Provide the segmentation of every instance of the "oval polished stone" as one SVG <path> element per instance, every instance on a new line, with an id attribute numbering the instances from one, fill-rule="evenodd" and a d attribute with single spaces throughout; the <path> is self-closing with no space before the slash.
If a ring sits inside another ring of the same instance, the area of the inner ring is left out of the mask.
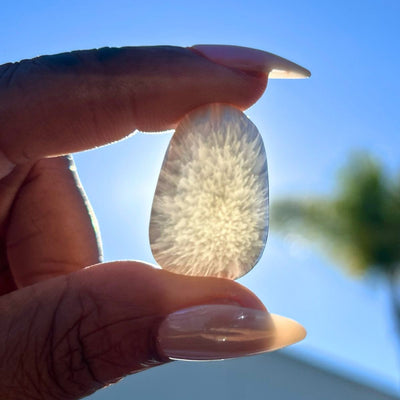
<path id="1" fill-rule="evenodd" d="M 255 125 L 239 110 L 231 106 L 219 104 L 211 104 L 195 110 L 185 116 L 178 126 L 169 144 L 161 170 L 153 202 L 150 225 L 150 246 L 155 259 L 162 268 L 180 274 L 200 276 L 212 276 L 236 279 L 251 270 L 261 256 L 266 242 L 268 230 L 268 179 L 266 155 L 262 139 Z"/>

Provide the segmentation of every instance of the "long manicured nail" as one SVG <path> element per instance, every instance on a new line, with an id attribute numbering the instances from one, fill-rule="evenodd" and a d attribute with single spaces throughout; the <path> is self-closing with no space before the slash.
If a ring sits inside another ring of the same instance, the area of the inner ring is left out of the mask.
<path id="1" fill-rule="evenodd" d="M 261 353 L 278 349 L 300 341 L 305 337 L 306 331 L 300 324 L 293 320 L 263 311 L 230 305 L 201 305 L 180 310 L 171 314 L 161 323 L 158 333 L 158 341 L 159 351 L 165 356 L 171 359 L 186 360 L 217 360 Z"/>
<path id="2" fill-rule="evenodd" d="M 269 78 L 287 79 L 300 78 L 306 78 L 311 76 L 310 71 L 288 60 L 271 53 L 251 48 L 237 46 L 223 45 L 196 45 L 189 48 L 214 62 L 233 68 L 241 69 L 245 71 L 262 72 L 267 74 Z"/>
<path id="3" fill-rule="evenodd" d="M 14 169 L 15 165 L 8 160 L 8 159 L 2 151 L 0 151 L 0 179 L 4 178 L 6 176 Z"/>

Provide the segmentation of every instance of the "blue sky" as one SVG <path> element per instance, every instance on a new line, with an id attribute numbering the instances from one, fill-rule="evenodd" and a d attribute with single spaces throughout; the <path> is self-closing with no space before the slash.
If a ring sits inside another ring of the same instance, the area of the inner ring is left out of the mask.
<path id="1" fill-rule="evenodd" d="M 393 171 L 400 171 L 400 82 L 398 70 L 400 65 L 399 26 L 400 2 L 396 0 L 302 1 L 201 1 L 91 1 L 18 1 L 2 0 L 0 16 L 0 63 L 71 50 L 109 46 L 169 44 L 184 46 L 203 43 L 235 44 L 263 49 L 293 60 L 311 70 L 312 79 L 297 81 L 270 81 L 265 96 L 246 112 L 263 135 L 268 157 L 272 200 L 287 194 L 311 195 L 317 193 L 328 193 L 333 189 L 335 172 L 353 149 L 365 149 L 377 156 Z M 397 361 L 396 346 L 384 282 L 369 279 L 362 281 L 346 276 L 341 270 L 306 245 L 271 234 L 263 257 L 255 269 L 239 281 L 256 293 L 271 311 L 295 318 L 305 325 L 309 334 L 304 342 L 293 347 L 292 351 L 379 386 L 395 390 L 400 369 Z M 171 134 L 149 135 L 138 134 L 111 146 L 80 154 L 75 157 L 81 178 L 98 217 L 103 237 L 105 259 L 140 259 L 153 262 L 148 241 L 148 226 L 152 197 L 162 159 Z"/>

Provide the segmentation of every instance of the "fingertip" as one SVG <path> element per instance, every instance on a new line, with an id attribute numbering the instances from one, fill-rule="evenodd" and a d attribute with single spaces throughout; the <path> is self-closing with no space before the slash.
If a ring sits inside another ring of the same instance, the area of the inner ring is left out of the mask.
<path id="1" fill-rule="evenodd" d="M 95 292 L 99 290 L 104 294 L 109 292 L 111 296 L 127 296 L 138 299 L 146 306 L 155 307 L 160 307 L 161 313 L 169 313 L 180 308 L 201 304 L 231 304 L 262 310 L 266 310 L 265 306 L 257 296 L 247 288 L 237 282 L 223 278 L 186 276 L 167 271 L 145 262 L 137 261 L 115 261 L 101 264 L 79 271 L 76 277 L 87 285 L 89 290 Z"/>

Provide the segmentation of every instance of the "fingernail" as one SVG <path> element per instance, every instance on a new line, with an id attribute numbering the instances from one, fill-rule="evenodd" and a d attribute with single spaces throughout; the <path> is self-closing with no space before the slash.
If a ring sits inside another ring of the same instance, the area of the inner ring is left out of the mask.
<path id="1" fill-rule="evenodd" d="M 218 360 L 256 354 L 274 350 L 284 347 L 302 340 L 306 334 L 305 329 L 295 321 L 263 311 L 230 305 L 201 305 L 177 311 L 169 315 L 161 324 L 158 331 L 158 344 L 160 353 L 171 359 L 180 360 Z"/>
<path id="2" fill-rule="evenodd" d="M 240 69 L 245 71 L 262 72 L 268 75 L 269 78 L 285 79 L 306 78 L 311 76 L 310 71 L 288 60 L 271 53 L 251 48 L 237 46 L 223 45 L 196 45 L 190 48 L 190 49 L 198 53 L 212 61 L 232 68 Z"/>
<path id="3" fill-rule="evenodd" d="M 0 151 L 0 179 L 4 178 L 6 176 L 14 169 L 15 165 L 8 160 L 8 159 L 2 151 Z"/>

